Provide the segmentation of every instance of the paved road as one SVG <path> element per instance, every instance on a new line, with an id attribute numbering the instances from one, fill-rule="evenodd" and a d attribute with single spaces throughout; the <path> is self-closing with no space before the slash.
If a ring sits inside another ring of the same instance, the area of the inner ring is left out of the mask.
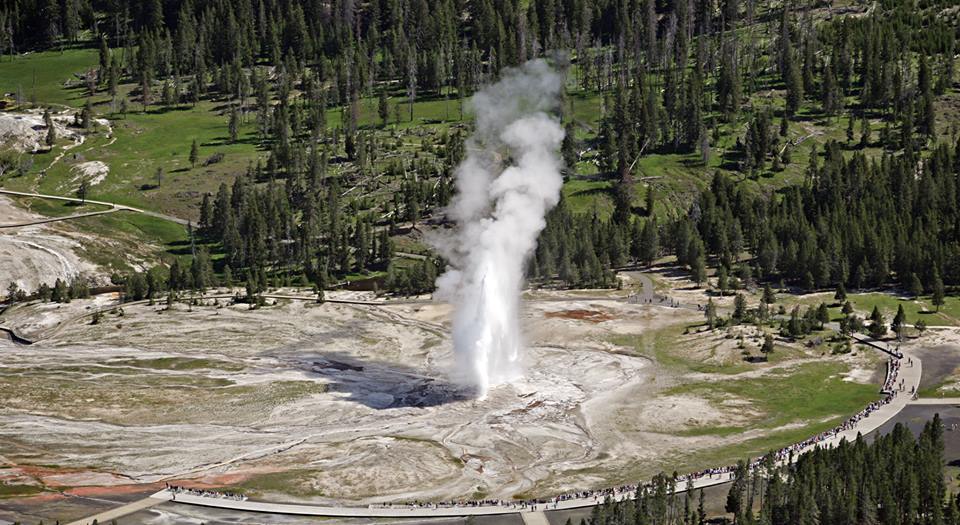
<path id="1" fill-rule="evenodd" d="M 521 513 L 521 518 L 525 525 L 550 525 L 545 513 L 538 511 L 534 511 L 530 512 L 525 512 Z"/>
<path id="2" fill-rule="evenodd" d="M 913 400 L 909 403 L 912 405 L 960 405 L 960 398 L 954 397 L 948 398 L 921 398 Z"/>
<path id="3" fill-rule="evenodd" d="M 102 212 L 94 212 L 72 216 L 57 218 L 39 222 L 51 222 L 78 218 L 84 216 L 97 215 L 110 212 L 121 211 L 127 211 L 146 215 L 177 223 L 183 225 L 187 225 L 190 221 L 176 217 L 135 207 L 110 202 L 87 199 L 83 200 L 78 198 L 18 191 L 0 189 L 0 194 L 10 195 L 24 197 L 40 198 L 70 202 L 83 203 L 106 206 L 112 209 Z M 12 225 L 2 226 L 7 228 L 26 225 Z"/>

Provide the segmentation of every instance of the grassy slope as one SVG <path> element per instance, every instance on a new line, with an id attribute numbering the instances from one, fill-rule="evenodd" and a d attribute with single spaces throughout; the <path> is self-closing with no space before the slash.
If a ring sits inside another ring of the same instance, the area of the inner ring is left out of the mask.
<path id="1" fill-rule="evenodd" d="M 19 88 L 27 102 L 34 100 L 41 104 L 54 104 L 81 107 L 85 99 L 83 87 L 64 89 L 64 82 L 78 82 L 74 74 L 84 72 L 98 65 L 98 52 L 94 49 L 69 49 L 62 52 L 56 51 L 49 51 L 17 56 L 11 62 L 8 57 L 0 58 L 0 90 L 4 93 L 16 93 Z"/>
<path id="2" fill-rule="evenodd" d="M 54 154 L 37 155 L 33 173 L 24 180 L 4 180 L 7 187 L 65 194 L 73 191 L 79 182 L 69 168 L 75 152 L 82 156 L 75 161 L 102 160 L 112 166 L 108 180 L 92 189 L 90 197 L 114 200 L 194 219 L 202 193 L 214 191 L 220 182 L 231 182 L 236 174 L 267 155 L 255 144 L 254 116 L 249 115 L 237 144 L 226 144 L 227 118 L 221 101 L 204 101 L 197 106 L 140 113 L 140 106 L 131 100 L 129 115 L 112 120 L 116 141 L 110 144 L 103 131 L 67 156 L 41 179 L 38 173 L 49 166 Z M 753 190 L 766 193 L 802 178 L 812 144 L 822 145 L 829 139 L 845 140 L 846 116 L 830 119 L 818 113 L 817 104 L 809 101 L 782 141 L 807 139 L 792 150 L 793 162 L 779 172 L 762 171 L 752 180 L 735 171 L 736 162 L 729 152 L 744 131 L 749 111 L 739 121 L 720 124 L 720 137 L 711 147 L 712 156 L 705 167 L 697 153 L 650 152 L 637 163 L 634 170 L 637 179 L 636 204 L 641 206 L 649 184 L 661 195 L 656 208 L 659 216 L 679 214 L 695 193 L 707 187 L 716 169 L 727 172 Z M 597 179 L 595 138 L 604 109 L 603 98 L 594 91 L 584 91 L 575 85 L 577 72 L 574 66 L 569 79 L 568 112 L 575 121 L 583 155 L 577 167 L 578 174 L 565 184 L 564 193 L 573 210 L 608 217 L 613 208 L 611 181 Z M 13 63 L 0 63 L 0 88 L 7 92 L 28 85 L 40 103 L 82 105 L 87 95 L 82 88 L 64 88 L 62 83 L 97 63 L 97 54 L 95 49 L 76 49 L 59 52 L 36 53 L 17 58 Z M 381 141 L 397 140 L 403 143 L 402 154 L 414 155 L 426 139 L 425 132 L 437 133 L 460 121 L 460 101 L 454 97 L 420 97 L 414 106 L 414 116 L 410 121 L 407 99 L 400 93 L 391 93 L 389 127 L 376 132 Z M 776 77 L 760 75 L 753 80 L 761 89 L 753 98 L 754 107 L 768 107 L 776 111 L 783 106 L 783 93 Z M 190 169 L 188 159 L 191 140 L 197 139 L 201 146 L 201 160 L 216 152 L 225 154 L 224 163 Z M 380 123 L 376 98 L 365 98 L 360 103 L 360 128 L 374 131 Z M 108 114 L 108 97 L 101 93 L 92 97 L 97 113 Z M 326 117 L 331 128 L 340 126 L 341 110 L 331 109 Z M 160 188 L 154 188 L 157 168 L 165 170 Z M 396 124 L 394 106 L 399 105 L 401 121 Z M 867 148 L 868 155 L 879 155 L 879 150 Z M 120 91 L 129 92 L 134 86 L 124 85 Z M 463 117 L 471 119 L 468 105 Z M 880 133 L 875 124 L 874 137 Z"/>

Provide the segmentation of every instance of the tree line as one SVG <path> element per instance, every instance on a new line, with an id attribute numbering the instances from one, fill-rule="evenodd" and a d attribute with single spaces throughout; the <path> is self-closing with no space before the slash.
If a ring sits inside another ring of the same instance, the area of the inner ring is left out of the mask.
<path id="1" fill-rule="evenodd" d="M 800 455 L 795 462 L 779 464 L 770 456 L 764 457 L 751 469 L 748 461 L 740 461 L 734 470 L 724 507 L 726 518 L 743 525 L 804 525 L 818 523 L 892 525 L 956 525 L 960 520 L 956 495 L 947 493 L 944 477 L 944 426 L 938 414 L 915 437 L 903 424 L 897 423 L 891 432 L 869 441 L 861 436 L 852 441 L 843 441 L 835 448 L 818 448 Z M 593 508 L 589 525 L 702 525 L 708 522 L 703 490 L 675 491 L 686 488 L 674 475 L 659 474 L 637 489 L 635 499 L 615 502 L 608 498 L 606 502 Z"/>
<path id="2" fill-rule="evenodd" d="M 449 200 L 452 169 L 462 156 L 462 131 L 443 136 L 413 160 L 396 154 L 398 148 L 359 124 L 360 98 L 378 96 L 381 126 L 389 120 L 386 92 L 399 93 L 411 104 L 422 95 L 463 97 L 502 69 L 555 48 L 570 49 L 577 83 L 602 95 L 604 112 L 594 136 L 580 143 L 570 100 L 563 115 L 569 134 L 562 152 L 573 177 L 583 148 L 597 150 L 600 176 L 614 181 L 612 221 L 574 214 L 562 207 L 550 215 L 529 273 L 534 279 L 558 279 L 571 286 L 615 285 L 609 269 L 671 253 L 703 283 L 708 264 L 742 280 L 783 280 L 809 290 L 845 285 L 854 288 L 920 281 L 925 291 L 960 283 L 957 148 L 938 144 L 937 97 L 953 88 L 955 28 L 935 13 L 949 2 L 934 0 L 917 9 L 900 2 L 880 2 L 869 14 L 814 23 L 810 5 L 736 1 L 542 0 L 522 6 L 518 0 L 446 0 L 306 1 L 222 0 L 211 4 L 186 0 L 19 0 L 0 9 L 0 41 L 7 51 L 50 47 L 88 36 L 101 48 L 95 87 L 105 84 L 112 94 L 121 78 L 136 82 L 144 109 L 158 98 L 175 105 L 217 95 L 227 101 L 229 141 L 239 140 L 237 128 L 250 117 L 256 121 L 258 143 L 269 153 L 263 164 L 249 167 L 233 186 L 203 199 L 197 233 L 225 255 L 223 269 L 303 273 L 326 282 L 353 272 L 389 271 L 389 237 L 401 222 L 413 224 Z M 651 206 L 635 207 L 634 166 L 640 156 L 656 152 L 698 152 L 706 165 L 724 128 L 737 134 L 737 145 L 724 152 L 724 168 L 755 178 L 789 166 L 795 146 L 784 138 L 800 118 L 847 119 L 847 139 L 811 151 L 804 179 L 774 193 L 750 191 L 720 172 L 689 208 L 657 219 Z M 356 187 L 368 188 L 380 173 L 402 181 L 387 201 L 348 194 Z M 783 90 L 783 101 L 774 106 L 753 97 L 758 91 Z M 342 111 L 337 127 L 326 122 L 331 107 Z M 879 159 L 865 149 L 882 147 Z"/>

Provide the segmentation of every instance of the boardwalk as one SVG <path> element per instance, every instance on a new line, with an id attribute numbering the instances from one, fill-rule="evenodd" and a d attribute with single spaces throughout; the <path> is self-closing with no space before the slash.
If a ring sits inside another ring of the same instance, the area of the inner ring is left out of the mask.
<path id="1" fill-rule="evenodd" d="M 86 518 L 69 523 L 66 525 L 89 525 L 95 521 L 102 524 L 108 524 L 112 520 L 138 512 L 166 502 L 171 500 L 170 495 L 159 493 L 150 497 L 127 504 Z"/>

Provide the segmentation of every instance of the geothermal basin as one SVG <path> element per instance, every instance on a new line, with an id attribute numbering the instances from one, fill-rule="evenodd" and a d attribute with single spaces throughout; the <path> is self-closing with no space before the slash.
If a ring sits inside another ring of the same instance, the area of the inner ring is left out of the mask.
<path id="1" fill-rule="evenodd" d="M 747 364 L 734 333 L 698 331 L 703 315 L 694 308 L 671 308 L 626 300 L 638 287 L 627 278 L 623 291 L 527 291 L 520 311 L 524 377 L 492 388 L 484 398 L 450 378 L 455 359 L 451 332 L 453 307 L 426 299 L 381 305 L 319 304 L 307 293 L 279 289 L 278 295 L 301 295 L 305 300 L 281 299 L 259 310 L 229 303 L 230 290 L 213 290 L 197 305 L 127 304 L 120 309 L 109 295 L 68 303 L 18 305 L 2 314 L 2 324 L 39 343 L 21 347 L 0 338 L 0 387 L 6 396 L 0 410 L 0 453 L 8 465 L 0 474 L 55 489 L 171 482 L 240 491 L 262 500 L 364 505 L 377 502 L 538 497 L 634 482 L 662 471 L 683 472 L 720 465 L 816 431 L 862 408 L 858 395 L 873 396 L 882 377 L 883 358 L 873 351 L 833 357 L 797 344 L 780 346 L 771 362 Z M 769 401 L 771 380 L 788 393 L 814 384 L 839 400 L 810 419 L 794 416 Z M 695 304 L 700 294 L 678 281 L 673 289 L 680 299 Z M 331 292 L 327 299 L 374 299 L 354 292 Z M 739 327 L 748 346 L 760 345 L 753 327 Z M 109 311 L 99 324 L 89 323 L 93 306 Z"/>

